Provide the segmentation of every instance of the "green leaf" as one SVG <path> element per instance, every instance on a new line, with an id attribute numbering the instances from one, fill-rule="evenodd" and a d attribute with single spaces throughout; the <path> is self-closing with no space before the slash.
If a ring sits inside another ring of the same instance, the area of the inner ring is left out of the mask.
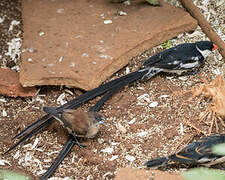
<path id="1" fill-rule="evenodd" d="M 146 0 L 149 4 L 157 6 L 158 5 L 160 5 L 160 1 L 158 0 Z"/>
<path id="2" fill-rule="evenodd" d="M 169 49 L 172 45 L 170 40 L 167 41 L 162 43 L 161 45 L 163 48 L 164 49 Z"/>
<path id="3" fill-rule="evenodd" d="M 217 154 L 220 155 L 225 155 L 225 143 L 221 144 L 219 144 L 212 147 L 212 152 Z"/>
<path id="4" fill-rule="evenodd" d="M 182 173 L 182 176 L 187 180 L 225 180 L 225 173 L 222 171 L 213 169 L 203 168 L 194 168 L 196 169 L 192 169 L 188 171 Z"/>
<path id="5" fill-rule="evenodd" d="M 0 170 L 0 180 L 7 180 L 5 179 L 10 180 L 31 180 L 31 178 L 20 173 L 15 172 L 10 170 Z"/>

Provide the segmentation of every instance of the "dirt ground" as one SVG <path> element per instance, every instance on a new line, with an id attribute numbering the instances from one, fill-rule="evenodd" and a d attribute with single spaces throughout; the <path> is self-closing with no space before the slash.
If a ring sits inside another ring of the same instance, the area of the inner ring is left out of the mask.
<path id="1" fill-rule="evenodd" d="M 65 159 L 53 176 L 63 178 L 68 177 L 76 179 L 110 179 L 114 178 L 117 170 L 122 167 L 140 167 L 146 161 L 152 158 L 159 156 L 167 155 L 179 150 L 190 142 L 203 136 L 208 134 L 208 130 L 210 126 L 211 119 L 209 118 L 201 122 L 199 120 L 200 115 L 205 112 L 210 104 L 210 101 L 201 97 L 191 98 L 192 94 L 186 91 L 198 86 L 209 80 L 213 79 L 216 75 L 215 71 L 217 70 L 222 73 L 224 69 L 224 61 L 217 52 L 207 58 L 207 62 L 197 75 L 177 76 L 166 74 L 161 74 L 146 82 L 142 83 L 138 82 L 133 85 L 128 86 L 115 95 L 102 107 L 101 112 L 107 119 L 105 125 L 101 127 L 100 131 L 94 139 L 85 140 L 81 140 L 88 147 L 81 149 L 76 146 Z M 50 166 L 62 148 L 67 138 L 67 134 L 60 125 L 55 124 L 43 132 L 35 136 L 18 148 L 7 155 L 2 154 L 15 142 L 11 138 L 43 115 L 42 106 L 58 106 L 57 99 L 61 94 L 65 94 L 64 100 L 70 100 L 76 97 L 82 93 L 80 90 L 63 87 L 39 87 L 40 90 L 37 96 L 32 98 L 9 98 L 0 96 L 0 108 L 1 112 L 5 111 L 8 114 L 1 113 L 0 118 L 0 160 L 4 160 L 5 165 L 0 168 L 21 170 L 31 175 L 38 177 Z M 1 37 L 1 66 L 13 68 L 19 64 L 19 60 L 12 62 L 9 57 L 4 55 L 8 48 L 6 43 L 20 32 L 22 33 L 22 25 L 16 26 L 12 32 L 8 32 L 9 25 L 14 18 L 21 22 L 20 2 L 16 1 L 5 1 L 0 2 L 0 8 L 7 7 L 5 12 L 1 12 L 0 17 L 5 16 Z M 130 64 L 112 77 L 114 79 L 131 71 L 138 69 L 143 61 L 152 54 L 161 50 L 161 45 L 132 59 Z M 186 41 L 197 41 L 186 34 L 184 34 L 171 41 L 173 45 Z M 98 97 L 82 107 L 87 110 L 101 97 Z M 203 39 L 201 30 L 197 29 L 201 34 L 198 38 Z M 224 132 L 224 128 L 220 126 L 219 132 Z M 166 171 L 178 171 L 173 168 Z M 201 132 L 197 131 L 198 128 Z"/>

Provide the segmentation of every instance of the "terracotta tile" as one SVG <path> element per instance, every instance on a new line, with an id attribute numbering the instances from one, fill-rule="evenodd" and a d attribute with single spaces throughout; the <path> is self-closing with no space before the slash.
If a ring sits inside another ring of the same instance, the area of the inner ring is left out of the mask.
<path id="1" fill-rule="evenodd" d="M 28 87 L 26 88 L 22 87 L 20 83 L 19 82 L 19 74 L 16 72 L 10 69 L 8 69 L 0 68 L 0 94 L 12 97 L 15 97 L 19 96 L 24 97 L 29 97 L 34 96 L 36 92 L 36 88 L 34 87 Z"/>
<path id="2" fill-rule="evenodd" d="M 23 9 L 24 39 L 23 44 L 23 48 L 30 49 L 22 54 L 22 60 L 20 76 L 20 81 L 23 86 L 48 85 L 66 85 L 80 88 L 85 90 L 89 90 L 96 87 L 117 71 L 126 65 L 132 57 L 183 32 L 194 30 L 198 23 L 187 13 L 183 10 L 164 3 L 162 7 L 154 7 L 140 1 L 135 1 L 129 6 L 119 3 L 111 3 L 105 0 L 91 1 L 77 1 L 63 0 L 57 1 L 51 0 L 47 1 L 41 0 L 22 0 Z M 117 11 L 123 11 L 128 14 L 125 16 L 118 16 Z M 112 23 L 107 24 L 107 20 L 111 20 Z"/>

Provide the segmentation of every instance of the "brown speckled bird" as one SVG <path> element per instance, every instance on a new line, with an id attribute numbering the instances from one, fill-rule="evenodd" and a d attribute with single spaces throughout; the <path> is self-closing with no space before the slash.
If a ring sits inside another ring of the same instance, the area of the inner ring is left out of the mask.
<path id="1" fill-rule="evenodd" d="M 95 136 L 98 132 L 101 124 L 104 123 L 101 121 L 105 120 L 104 116 L 102 115 L 98 112 L 91 112 L 93 111 L 86 112 L 80 109 L 72 110 L 74 109 L 66 109 L 61 112 L 57 112 L 54 108 L 50 107 L 44 107 L 43 110 L 47 113 L 53 116 L 67 129 L 69 133 L 75 137 L 80 137 L 91 138 Z"/>

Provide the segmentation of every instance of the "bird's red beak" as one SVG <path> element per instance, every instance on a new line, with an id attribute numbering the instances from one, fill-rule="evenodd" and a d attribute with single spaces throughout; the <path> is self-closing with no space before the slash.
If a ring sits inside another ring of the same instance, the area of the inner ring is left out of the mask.
<path id="1" fill-rule="evenodd" d="M 212 51 L 219 49 L 217 48 L 219 47 L 215 44 L 213 44 L 213 48 Z"/>

